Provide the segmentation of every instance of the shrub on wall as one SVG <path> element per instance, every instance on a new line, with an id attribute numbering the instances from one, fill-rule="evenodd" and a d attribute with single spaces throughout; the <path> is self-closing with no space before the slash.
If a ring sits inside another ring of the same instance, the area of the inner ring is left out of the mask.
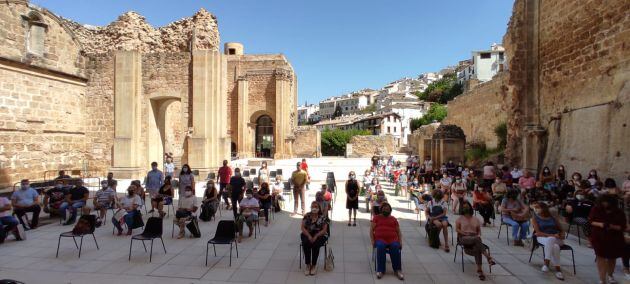
<path id="1" fill-rule="evenodd" d="M 416 119 L 412 119 L 410 123 L 411 130 L 412 132 L 420 127 L 424 125 L 428 125 L 434 121 L 440 122 L 447 117 L 447 110 L 446 106 L 436 103 L 431 105 L 428 111 L 423 117 Z"/>
<path id="2" fill-rule="evenodd" d="M 321 134 L 321 149 L 322 155 L 327 156 L 344 156 L 346 151 L 346 144 L 348 144 L 353 136 L 358 135 L 370 135 L 371 133 L 367 130 L 353 130 L 325 129 Z"/>

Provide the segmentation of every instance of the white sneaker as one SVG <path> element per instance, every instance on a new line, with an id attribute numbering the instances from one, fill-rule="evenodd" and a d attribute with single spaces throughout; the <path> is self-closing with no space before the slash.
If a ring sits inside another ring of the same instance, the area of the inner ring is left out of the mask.
<path id="1" fill-rule="evenodd" d="M 541 269 L 542 272 L 548 272 L 549 270 L 549 269 L 547 265 L 543 265 Z"/>
<path id="2" fill-rule="evenodd" d="M 608 277 L 607 275 L 607 282 L 611 284 L 616 284 L 617 282 L 613 277 L 609 275 Z"/>
<path id="3" fill-rule="evenodd" d="M 556 272 L 555 275 L 556 278 L 560 280 L 564 280 L 564 277 L 562 272 Z"/>

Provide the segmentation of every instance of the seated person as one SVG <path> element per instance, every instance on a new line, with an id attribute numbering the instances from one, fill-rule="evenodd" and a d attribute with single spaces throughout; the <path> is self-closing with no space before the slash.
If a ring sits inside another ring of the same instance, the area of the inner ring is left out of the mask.
<path id="1" fill-rule="evenodd" d="M 123 230 L 121 224 L 123 221 L 127 226 L 128 230 L 126 235 L 131 235 L 134 227 L 134 219 L 135 215 L 140 213 L 137 209 L 142 203 L 139 196 L 136 194 L 136 190 L 134 186 L 129 186 L 127 190 L 127 195 L 120 199 L 120 201 L 117 205 L 118 210 L 112 218 L 112 222 L 114 226 L 118 229 L 118 236 L 122 235 Z"/>
<path id="2" fill-rule="evenodd" d="M 166 214 L 163 209 L 165 205 L 171 205 L 173 201 L 174 191 L 172 184 L 172 176 L 166 176 L 163 184 L 160 188 L 155 196 L 151 200 L 152 208 L 157 208 L 160 216 L 162 217 Z"/>
<path id="3" fill-rule="evenodd" d="M 478 187 L 473 193 L 473 206 L 480 214 L 484 220 L 483 226 L 489 225 L 491 224 L 490 219 L 494 217 L 494 208 L 491 195 L 488 192 L 484 191 L 482 187 Z"/>
<path id="4" fill-rule="evenodd" d="M 66 210 L 70 211 L 71 215 L 63 225 L 71 225 L 76 221 L 77 209 L 82 208 L 86 205 L 87 200 L 89 197 L 89 193 L 88 189 L 83 186 L 83 181 L 79 180 L 76 186 L 70 189 L 66 195 L 65 203 L 64 201 L 59 208 L 61 215 L 62 219 L 66 220 L 67 216 Z"/>
<path id="5" fill-rule="evenodd" d="M 301 225 L 301 236 L 300 234 L 305 263 L 304 275 L 315 275 L 317 272 L 317 262 L 319 255 L 320 248 L 325 244 L 328 238 L 327 234 L 328 230 L 328 224 L 325 217 L 322 213 L 322 210 L 317 202 L 311 202 L 311 211 L 304 215 Z"/>
<path id="6" fill-rule="evenodd" d="M 385 202 L 387 202 L 387 199 L 383 190 L 378 190 L 375 197 L 372 202 L 372 211 L 374 216 L 379 215 L 380 213 L 380 205 Z"/>
<path id="7" fill-rule="evenodd" d="M 64 170 L 60 170 L 58 173 L 58 176 L 53 180 L 57 181 L 58 180 L 69 179 L 71 178 L 68 174 L 67 176 Z"/>
<path id="8" fill-rule="evenodd" d="M 259 201 L 253 197 L 253 191 L 250 189 L 246 190 L 245 198 L 241 200 L 239 204 L 240 212 L 236 219 L 236 224 L 239 235 L 238 238 L 238 242 L 242 242 L 243 230 L 243 224 L 246 223 L 249 229 L 249 237 L 251 237 L 254 231 L 253 223 L 258 220 L 258 213 L 260 209 Z"/>
<path id="9" fill-rule="evenodd" d="M 39 193 L 34 189 L 30 187 L 30 183 L 28 179 L 22 179 L 20 189 L 14 191 L 11 196 L 11 204 L 15 214 L 25 230 L 34 229 L 37 227 L 38 223 L 39 215 L 41 211 L 41 208 L 39 204 Z M 28 211 L 33 213 L 31 223 L 28 225 L 25 215 Z"/>
<path id="10" fill-rule="evenodd" d="M 594 201 L 595 197 L 592 195 L 586 195 L 582 189 L 581 190 L 576 191 L 574 197 L 568 199 L 565 208 L 566 216 L 565 216 L 568 223 L 572 223 L 578 225 L 578 230 L 582 227 L 585 237 L 590 237 L 590 226 L 588 220 L 589 215 L 591 210 L 595 205 Z"/>
<path id="11" fill-rule="evenodd" d="M 8 198 L 4 197 L 0 197 L 0 243 L 3 243 L 8 233 L 11 232 L 16 236 L 16 240 L 23 240 L 18 233 L 19 228 L 18 227 L 18 221 L 15 217 L 11 215 L 11 210 L 12 208 L 11 203 Z"/>
<path id="12" fill-rule="evenodd" d="M 504 181 L 506 180 L 504 180 L 498 177 L 497 177 L 494 182 L 491 186 L 492 194 L 494 202 L 494 207 L 497 208 L 500 204 L 508 190 L 507 185 Z M 511 184 L 511 178 L 509 178 L 510 182 Z"/>
<path id="13" fill-rule="evenodd" d="M 198 209 L 198 205 L 196 196 L 194 196 L 192 186 L 186 186 L 183 197 L 180 198 L 179 202 L 179 206 L 176 212 L 174 221 L 179 227 L 179 232 L 178 239 L 184 238 L 185 234 L 185 227 L 186 221 L 190 220 L 194 212 Z"/>
<path id="14" fill-rule="evenodd" d="M 392 210 L 390 203 L 384 202 L 381 206 L 381 215 L 374 216 L 371 225 L 370 237 L 372 244 L 376 249 L 376 264 L 377 262 L 376 276 L 380 280 L 385 272 L 386 258 L 386 253 L 389 252 L 394 272 L 400 280 L 405 280 L 401 270 L 401 242 L 402 236 L 399 224 L 396 218 L 390 215 Z"/>
<path id="15" fill-rule="evenodd" d="M 131 185 L 135 187 L 136 195 L 138 195 L 143 203 L 142 205 L 144 206 L 146 192 L 142 186 L 140 180 L 133 180 L 131 183 Z"/>
<path id="16" fill-rule="evenodd" d="M 428 202 L 425 213 L 427 217 L 427 223 L 435 225 L 439 229 L 443 231 L 444 243 L 444 251 L 449 252 L 450 250 L 448 244 L 448 226 L 447 207 L 447 203 L 444 199 L 444 193 L 439 189 L 437 189 L 432 192 L 432 200 Z"/>
<path id="17" fill-rule="evenodd" d="M 219 194 L 216 186 L 214 180 L 210 179 L 207 182 L 202 201 L 201 209 L 202 208 L 200 219 L 204 221 L 208 221 L 212 219 L 215 215 L 216 211 L 219 207 L 220 198 L 218 194 Z"/>
<path id="18" fill-rule="evenodd" d="M 545 202 L 540 202 L 535 205 L 535 211 L 536 211 L 531 220 L 537 240 L 537 242 L 543 245 L 544 253 L 544 264 L 541 270 L 545 272 L 549 271 L 550 264 L 554 266 L 556 271 L 555 277 L 560 280 L 564 280 L 564 277 L 560 267 L 560 247 L 564 244 L 563 242 L 565 234 L 562 231 L 561 225 L 559 221 L 551 215 L 549 208 Z"/>
<path id="19" fill-rule="evenodd" d="M 98 212 L 98 216 L 96 224 L 99 228 L 102 223 L 108 209 L 114 208 L 116 199 L 116 193 L 114 189 L 109 186 L 107 180 L 103 180 L 101 183 L 101 188 L 95 194 L 93 201 L 94 209 Z"/>
<path id="20" fill-rule="evenodd" d="M 269 184 L 266 182 L 262 182 L 261 186 L 256 195 L 256 199 L 258 199 L 263 210 L 263 212 L 265 219 L 265 226 L 268 226 L 269 220 L 269 210 L 271 207 L 272 203 L 271 196 L 269 188 Z"/>
<path id="21" fill-rule="evenodd" d="M 458 243 L 459 244 L 463 245 L 465 253 L 474 257 L 477 268 L 478 277 L 483 282 L 486 278 L 482 269 L 482 255 L 486 257 L 489 264 L 494 265 L 495 263 L 488 250 L 486 250 L 482 242 L 480 224 L 479 220 L 473 216 L 473 211 L 472 207 L 468 201 L 463 201 L 460 211 L 460 216 L 456 221 L 456 228 Z"/>
<path id="22" fill-rule="evenodd" d="M 63 180 L 59 179 L 55 181 L 55 187 L 52 188 L 45 191 L 43 203 L 43 211 L 52 215 L 61 215 L 60 206 L 65 200 L 66 195 L 68 194 L 68 190 L 65 186 Z"/>
<path id="23" fill-rule="evenodd" d="M 524 205 L 522 201 L 518 199 L 519 192 L 515 190 L 509 190 L 502 202 L 499 209 L 501 213 L 502 222 L 506 223 L 512 227 L 512 237 L 514 246 L 524 246 L 523 239 L 525 239 L 529 229 L 529 217 L 528 219 L 529 208 Z"/>
<path id="24" fill-rule="evenodd" d="M 282 176 L 278 174 L 275 178 L 275 181 L 271 184 L 272 188 L 272 204 L 275 212 L 279 212 L 281 211 L 280 202 L 284 200 L 282 193 L 284 190 L 284 185 L 282 182 Z"/>
<path id="25" fill-rule="evenodd" d="M 453 208 L 454 213 L 455 212 L 459 212 L 459 206 L 460 200 L 464 200 L 467 189 L 466 185 L 462 179 L 460 178 L 462 177 L 457 176 L 455 180 L 451 185 L 450 189 Z"/>

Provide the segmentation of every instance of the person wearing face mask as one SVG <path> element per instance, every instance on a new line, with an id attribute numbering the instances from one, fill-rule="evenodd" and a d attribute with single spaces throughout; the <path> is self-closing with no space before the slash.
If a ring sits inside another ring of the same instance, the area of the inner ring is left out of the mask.
<path id="1" fill-rule="evenodd" d="M 550 171 L 549 167 L 545 166 L 540 174 L 539 179 L 539 180 L 543 185 L 544 188 L 548 190 L 555 190 L 556 186 L 556 179 L 554 174 Z"/>
<path id="2" fill-rule="evenodd" d="M 11 201 L 14 212 L 17 216 L 24 229 L 27 230 L 36 228 L 38 224 L 39 215 L 41 211 L 41 208 L 39 204 L 39 193 L 34 189 L 30 187 L 30 183 L 28 179 L 23 179 L 20 184 L 20 189 L 13 192 L 11 196 Z M 31 219 L 31 223 L 29 224 L 24 216 L 28 212 L 34 213 Z"/>
<path id="3" fill-rule="evenodd" d="M 447 204 L 444 200 L 443 192 L 439 190 L 434 190 L 432 193 L 432 198 L 427 204 L 425 211 L 425 216 L 428 216 L 427 221 L 427 228 L 430 224 L 438 230 L 440 230 L 443 232 L 444 242 L 444 251 L 448 253 L 450 250 L 448 244 L 448 215 Z"/>
<path id="4" fill-rule="evenodd" d="M 481 231 L 479 221 L 476 217 L 473 216 L 473 209 L 468 201 L 463 201 L 460 212 L 460 216 L 456 221 L 456 228 L 458 244 L 463 245 L 465 253 L 474 257 L 477 268 L 478 277 L 482 282 L 486 278 L 482 269 L 482 256 L 485 256 L 490 265 L 494 265 L 496 264 L 494 260 L 490 255 L 489 249 L 487 250 L 482 242 L 481 235 Z"/>
<path id="5" fill-rule="evenodd" d="M 45 191 L 43 203 L 43 211 L 52 215 L 61 215 L 59 208 L 64 201 L 66 194 L 68 194 L 68 190 L 64 184 L 64 180 L 56 180 L 54 187 Z M 107 184 L 105 180 L 105 184 Z"/>
<path id="6" fill-rule="evenodd" d="M 507 192 L 507 185 L 505 184 L 503 179 L 497 177 L 491 187 L 493 197 L 495 205 L 495 209 L 496 207 L 497 209 Z"/>
<path id="7" fill-rule="evenodd" d="M 372 198 L 376 193 L 377 192 L 376 187 L 378 184 L 378 179 L 374 178 L 376 179 L 372 179 L 370 184 L 368 185 L 367 186 L 365 194 L 366 212 L 369 212 L 370 210 L 370 203 L 372 202 Z"/>
<path id="8" fill-rule="evenodd" d="M 567 177 L 567 173 L 566 173 L 564 165 L 559 165 L 556 171 L 556 180 L 561 184 L 565 182 Z"/>
<path id="9" fill-rule="evenodd" d="M 517 184 L 519 183 L 519 179 L 523 176 L 523 171 L 517 166 L 515 166 L 510 173 L 512 177 L 512 182 L 513 184 Z"/>
<path id="10" fill-rule="evenodd" d="M 446 196 L 450 195 L 449 194 L 452 183 L 452 179 L 446 174 L 443 174 L 441 179 L 439 180 L 440 188 L 445 195 Z"/>
<path id="11" fill-rule="evenodd" d="M 359 186 L 356 177 L 355 172 L 351 171 L 346 182 L 345 186 L 346 198 L 347 198 L 346 203 L 346 207 L 348 210 L 348 215 L 349 217 L 348 222 L 348 226 L 356 226 L 356 216 L 358 208 L 359 200 L 358 201 L 359 195 Z M 354 221 L 352 224 L 352 216 L 354 213 Z"/>
<path id="12" fill-rule="evenodd" d="M 239 202 L 243 199 L 244 194 L 244 190 L 246 183 L 244 179 L 241 175 L 241 171 L 239 168 L 235 168 L 234 175 L 230 179 L 229 187 L 228 187 L 227 191 L 231 194 L 232 208 L 235 221 L 238 216 L 238 206 Z"/>
<path id="13" fill-rule="evenodd" d="M 588 222 L 588 217 L 592 208 L 594 207 L 593 201 L 586 196 L 584 190 L 580 189 L 581 190 L 576 191 L 574 197 L 569 199 L 565 207 L 565 211 L 567 223 L 578 225 L 577 226 L 578 231 L 582 228 L 584 235 L 587 239 L 590 235 L 590 225 Z"/>
<path id="14" fill-rule="evenodd" d="M 457 176 L 454 183 L 452 184 L 450 189 L 451 193 L 451 198 L 453 203 L 453 207 L 452 207 L 454 212 L 459 212 L 459 208 L 460 202 L 464 199 L 467 189 L 466 185 L 460 176 Z"/>
<path id="15" fill-rule="evenodd" d="M 372 215 L 375 216 L 380 214 L 380 208 L 381 204 L 387 202 L 387 198 L 385 195 L 384 191 L 380 190 L 378 190 L 372 204 Z"/>
<path id="16" fill-rule="evenodd" d="M 305 267 L 304 273 L 306 276 L 311 275 L 316 275 L 317 271 L 317 262 L 319 255 L 320 248 L 325 244 L 328 238 L 327 231 L 328 233 L 328 224 L 325 217 L 322 213 L 320 206 L 317 202 L 311 202 L 311 211 L 304 215 L 301 225 L 301 242 L 304 255 Z"/>
<path id="17" fill-rule="evenodd" d="M 560 249 L 563 244 L 565 236 L 559 221 L 550 214 L 548 205 L 544 202 L 538 202 L 535 207 L 535 214 L 532 216 L 531 221 L 534 229 L 534 233 L 537 238 L 537 242 L 543 245 L 544 253 L 544 264 L 541 269 L 542 272 L 548 272 L 550 264 L 554 266 L 556 271 L 555 277 L 560 280 L 564 280 L 564 277 L 560 267 Z"/>
<path id="18" fill-rule="evenodd" d="M 155 199 L 158 194 L 159 189 L 161 188 L 164 183 L 164 175 L 162 171 L 158 170 L 158 166 L 157 162 L 151 162 L 151 170 L 147 174 L 144 181 L 146 189 L 149 193 L 151 199 Z M 149 213 L 154 212 L 155 208 L 152 207 Z M 143 199 L 143 196 L 140 197 Z"/>
<path id="19" fill-rule="evenodd" d="M 17 241 L 23 240 L 24 232 L 23 227 L 19 226 L 18 220 L 13 216 L 11 214 L 12 207 L 9 199 L 3 196 L 0 196 L 0 244 L 4 242 L 6 237 L 9 233 L 13 233 Z"/>
<path id="20" fill-rule="evenodd" d="M 399 224 L 396 218 L 391 215 L 392 211 L 391 205 L 385 201 L 381 206 L 381 214 L 374 216 L 371 223 L 370 236 L 372 245 L 376 250 L 376 275 L 378 279 L 381 279 L 386 270 L 386 254 L 389 253 L 394 273 L 400 280 L 404 280 L 401 264 L 402 235 Z"/>
<path id="21" fill-rule="evenodd" d="M 184 190 L 188 187 L 192 187 L 193 195 L 195 192 L 195 183 L 194 176 L 190 167 L 188 164 L 183 164 L 181 172 L 180 170 L 179 179 L 179 191 L 180 197 L 183 193 L 183 189 Z"/>
<path id="22" fill-rule="evenodd" d="M 272 189 L 272 197 L 273 207 L 274 212 L 279 212 L 282 210 L 280 205 L 280 201 L 283 201 L 284 199 L 282 195 L 283 189 L 284 191 L 284 186 L 282 182 L 282 176 L 277 174 L 274 181 L 271 185 Z"/>
<path id="23" fill-rule="evenodd" d="M 480 214 L 482 216 L 484 221 L 483 224 L 484 227 L 491 224 L 490 218 L 494 217 L 494 209 L 492 197 L 489 192 L 488 192 L 482 187 L 478 187 L 473 193 L 473 206 Z"/>
<path id="24" fill-rule="evenodd" d="M 408 192 L 408 176 L 405 170 L 403 169 L 400 174 L 398 180 L 398 185 L 402 194 L 403 197 L 406 197 Z M 398 193 L 395 194 L 398 195 Z"/>
<path id="25" fill-rule="evenodd" d="M 106 211 L 114 206 L 116 197 L 116 192 L 112 188 L 107 185 L 107 181 L 101 181 L 101 188 L 95 194 L 93 201 L 93 205 L 95 210 L 99 212 L 96 224 L 100 227 L 105 217 Z"/>
<path id="26" fill-rule="evenodd" d="M 189 221 L 193 214 L 198 208 L 198 204 L 197 199 L 193 192 L 192 187 L 189 186 L 184 189 L 183 195 L 184 196 L 180 198 L 177 211 L 176 210 L 174 222 L 179 226 L 179 232 L 178 239 L 184 238 L 185 234 L 185 229 L 186 221 Z"/>
<path id="27" fill-rule="evenodd" d="M 590 212 L 589 217 L 589 221 L 591 225 L 591 231 L 590 240 L 596 255 L 597 268 L 598 268 L 600 283 L 617 283 L 613 276 L 616 263 L 616 259 L 624 256 L 625 250 L 624 232 L 626 229 L 627 221 L 622 211 L 619 207 L 617 198 L 608 194 L 603 194 L 598 199 L 596 204 Z"/>
<path id="28" fill-rule="evenodd" d="M 265 220 L 264 227 L 268 226 L 269 222 L 269 210 L 271 207 L 272 202 L 271 200 L 271 196 L 269 188 L 269 184 L 267 182 L 263 182 L 261 185 L 260 189 L 257 194 L 256 197 L 260 202 L 260 204 L 262 207 Z"/>
<path id="29" fill-rule="evenodd" d="M 529 228 L 529 209 L 522 201 L 518 199 L 519 193 L 517 190 L 509 190 L 506 194 L 499 208 L 503 222 L 509 224 L 512 228 L 512 237 L 514 246 L 524 246 L 523 239 L 525 239 Z"/>
<path id="30" fill-rule="evenodd" d="M 254 231 L 253 223 L 258 219 L 258 213 L 260 208 L 259 201 L 255 198 L 251 189 L 248 189 L 245 194 L 245 198 L 241 200 L 239 205 L 240 209 L 240 213 L 236 219 L 236 224 L 237 230 L 239 234 L 237 241 L 240 242 L 242 241 L 243 231 L 243 224 L 246 223 L 249 229 L 249 233 L 248 237 L 251 237 Z"/>
<path id="31" fill-rule="evenodd" d="M 74 223 L 76 219 L 78 209 L 86 206 L 87 200 L 89 197 L 89 190 L 83 186 L 83 180 L 79 179 L 74 187 L 69 190 L 65 200 L 60 206 L 61 215 L 64 221 L 68 213 L 65 211 L 70 211 L 70 215 L 68 219 L 63 225 L 70 225 Z"/>
<path id="32" fill-rule="evenodd" d="M 118 231 L 118 236 L 122 235 L 123 228 L 122 230 L 121 222 L 125 222 L 128 228 L 127 235 L 131 235 L 134 227 L 134 219 L 135 215 L 140 213 L 137 209 L 142 203 L 140 197 L 136 195 L 134 187 L 130 186 L 127 190 L 127 195 L 119 200 L 121 201 L 117 205 L 118 210 L 112 218 L 112 222 Z"/>
<path id="33" fill-rule="evenodd" d="M 588 176 L 586 180 L 590 182 L 591 186 L 595 186 L 597 182 L 601 181 L 600 180 L 600 178 L 599 178 L 596 170 L 594 169 L 593 169 L 589 172 Z"/>

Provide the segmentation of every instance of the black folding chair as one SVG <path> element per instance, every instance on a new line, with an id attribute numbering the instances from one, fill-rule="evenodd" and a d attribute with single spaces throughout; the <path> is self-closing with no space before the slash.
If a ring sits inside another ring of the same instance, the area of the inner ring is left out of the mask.
<path id="1" fill-rule="evenodd" d="M 543 249 L 543 259 L 545 258 L 544 245 L 539 243 L 536 236 L 534 231 L 532 235 L 532 249 L 530 255 L 529 261 L 530 263 L 534 252 L 538 247 L 542 247 Z M 561 251 L 565 251 L 567 250 L 571 251 L 572 259 L 572 263 L 573 267 L 574 275 L 576 275 L 576 268 L 575 264 L 574 251 L 572 247 L 568 245 L 564 244 L 563 245 L 559 247 Z"/>
<path id="2" fill-rule="evenodd" d="M 504 222 L 502 216 L 501 219 L 501 223 L 499 227 L 499 231 L 497 237 L 498 238 L 500 238 L 501 231 L 503 226 L 507 227 L 506 228 L 506 239 L 508 247 L 509 245 L 509 230 L 512 226 L 509 224 Z"/>
<path id="3" fill-rule="evenodd" d="M 462 272 L 464 272 L 464 245 L 459 242 L 459 239 L 458 242 L 456 246 L 455 245 L 455 249 L 453 261 L 454 263 L 456 260 L 457 252 L 459 247 L 461 247 L 461 256 Z M 485 250 L 487 250 L 490 255 L 490 248 L 485 244 L 481 244 L 483 245 Z M 489 265 L 489 272 L 492 273 L 492 265 Z"/>
<path id="4" fill-rule="evenodd" d="M 376 255 L 377 253 L 376 248 L 374 245 L 372 248 L 372 259 L 371 259 L 374 264 L 374 271 L 378 270 L 377 269 L 377 262 Z M 402 259 L 402 246 L 400 251 L 401 257 Z M 387 248 L 386 251 L 389 251 L 389 248 Z"/>
<path id="5" fill-rule="evenodd" d="M 98 244 L 95 238 L 94 234 L 96 222 L 96 215 L 83 215 L 79 218 L 86 220 L 90 225 L 90 230 L 85 233 L 79 233 L 75 234 L 73 231 L 61 233 L 58 240 L 58 245 L 56 255 L 56 259 L 58 256 L 60 244 L 61 237 L 65 238 L 72 237 L 75 245 L 79 251 L 78 257 L 80 258 L 82 249 L 83 237 L 86 235 L 92 235 L 96 245 L 98 251 Z M 80 238 L 80 245 L 77 245 L 76 238 Z"/>
<path id="6" fill-rule="evenodd" d="M 215 256 L 217 256 L 216 251 L 216 245 L 230 245 L 230 256 L 229 265 L 231 266 L 232 251 L 233 243 L 236 249 L 236 256 L 238 259 L 238 245 L 236 241 L 236 226 L 234 221 L 230 220 L 223 220 L 218 223 L 214 238 L 210 239 L 207 243 L 206 254 L 206 267 L 208 263 L 208 256 L 209 244 L 212 244 Z"/>
<path id="7" fill-rule="evenodd" d="M 144 242 L 149 240 L 151 241 L 150 252 L 150 257 L 149 261 L 152 262 L 152 252 L 154 239 L 159 238 L 161 241 L 165 254 L 166 254 L 165 246 L 162 238 L 163 228 L 163 219 L 158 217 L 150 217 L 148 220 L 143 232 L 141 234 L 133 235 L 130 242 L 129 262 L 131 258 L 132 245 L 134 240 L 141 240 L 146 253 L 148 251 Z"/>
<path id="8" fill-rule="evenodd" d="M 299 269 L 303 268 L 302 267 L 302 260 L 303 262 L 302 253 L 302 248 L 303 246 L 301 241 L 300 239 L 299 252 Z M 327 259 L 327 255 L 328 249 L 327 251 L 328 238 L 324 244 L 324 260 Z"/>

